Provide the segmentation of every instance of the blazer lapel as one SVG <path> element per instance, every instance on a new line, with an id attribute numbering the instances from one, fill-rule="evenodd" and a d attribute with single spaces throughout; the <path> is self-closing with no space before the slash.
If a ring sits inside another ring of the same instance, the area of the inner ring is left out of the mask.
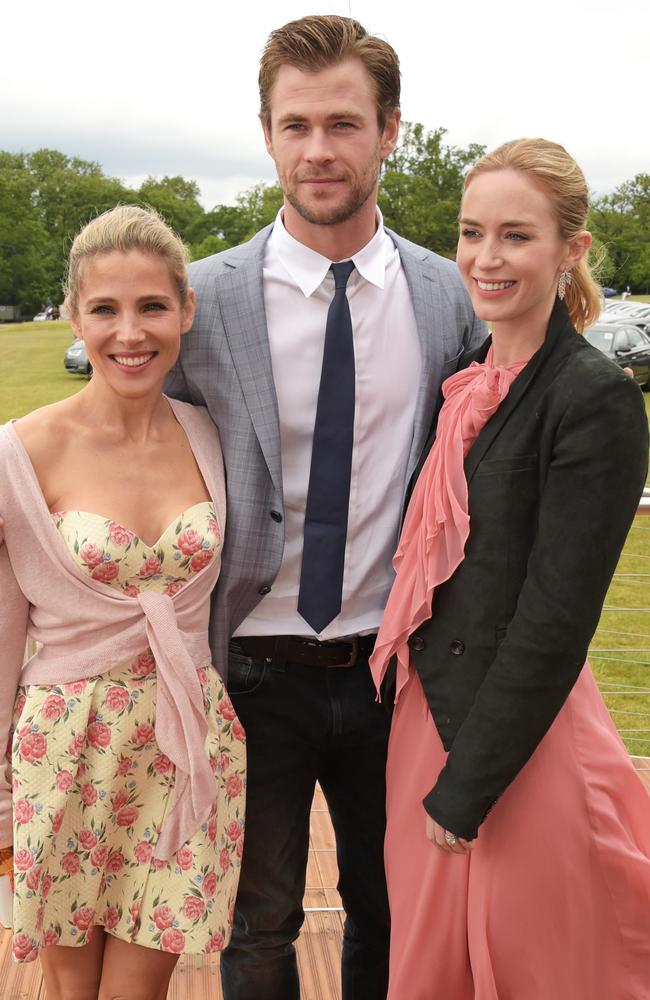
<path id="1" fill-rule="evenodd" d="M 435 334 L 440 328 L 440 292 L 438 283 L 423 263 L 427 258 L 427 252 L 407 243 L 394 233 L 386 230 L 397 247 L 411 296 L 421 353 L 421 371 L 417 394 L 413 435 L 407 468 L 407 481 L 410 479 L 417 465 L 431 428 L 436 400 L 431 393 L 433 374 L 442 371 L 444 360 L 442 339 Z"/>
<path id="2" fill-rule="evenodd" d="M 229 256 L 222 273 L 217 276 L 216 283 L 217 300 L 220 306 L 224 328 L 247 408 L 274 486 L 280 493 L 282 488 L 280 433 L 277 398 L 273 380 L 272 365 L 266 320 L 263 290 L 263 262 L 264 246 L 273 227 L 269 226 L 262 230 L 251 241 Z"/>
<path id="3" fill-rule="evenodd" d="M 467 454 L 464 465 L 467 482 L 470 482 L 479 464 L 507 421 L 525 396 L 531 385 L 539 379 L 550 381 L 554 375 L 556 367 L 548 362 L 558 351 L 561 341 L 568 345 L 568 336 L 576 336 L 565 307 L 560 301 L 556 300 L 544 343 L 513 383 L 506 398 L 481 431 Z M 489 345 L 486 341 L 470 360 L 484 361 Z"/>

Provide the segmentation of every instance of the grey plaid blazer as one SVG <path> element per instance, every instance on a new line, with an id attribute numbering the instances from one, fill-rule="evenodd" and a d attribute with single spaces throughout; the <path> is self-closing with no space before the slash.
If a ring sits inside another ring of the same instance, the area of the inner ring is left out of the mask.
<path id="1" fill-rule="evenodd" d="M 167 379 L 166 392 L 173 397 L 206 406 L 220 433 L 227 478 L 227 523 L 221 574 L 213 596 L 210 636 L 214 664 L 225 677 L 227 673 L 227 644 L 231 635 L 273 583 L 281 564 L 284 542 L 284 524 L 277 514 L 283 510 L 279 421 L 266 323 L 262 279 L 264 245 L 272 229 L 270 225 L 245 244 L 190 264 L 190 281 L 197 294 L 197 311 L 192 329 L 182 340 L 180 357 Z M 418 398 L 408 469 L 409 478 L 416 467 L 437 408 L 441 381 L 455 371 L 462 353 L 479 345 L 487 334 L 483 323 L 476 318 L 454 263 L 389 232 L 399 251 L 413 303 L 422 356 L 420 383 L 412 387 Z"/>

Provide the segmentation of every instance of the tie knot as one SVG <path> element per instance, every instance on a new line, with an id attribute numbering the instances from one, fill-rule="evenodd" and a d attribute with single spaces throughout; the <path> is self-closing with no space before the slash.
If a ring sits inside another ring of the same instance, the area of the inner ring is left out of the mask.
<path id="1" fill-rule="evenodd" d="M 347 282 L 355 266 L 351 260 L 331 264 L 331 269 L 333 273 L 335 282 L 335 289 L 346 288 Z"/>

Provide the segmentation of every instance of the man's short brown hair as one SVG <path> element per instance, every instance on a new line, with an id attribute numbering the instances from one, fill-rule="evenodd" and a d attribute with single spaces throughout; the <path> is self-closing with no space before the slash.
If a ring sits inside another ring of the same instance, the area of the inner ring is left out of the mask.
<path id="1" fill-rule="evenodd" d="M 281 65 L 289 65 L 308 72 L 316 72 L 354 57 L 362 62 L 372 81 L 375 90 L 379 128 L 383 130 L 389 117 L 400 104 L 400 73 L 398 55 L 386 41 L 372 35 L 356 20 L 335 15 L 311 15 L 288 23 L 270 34 L 262 54 L 259 73 L 260 117 L 266 128 L 270 131 L 271 122 L 270 103 L 272 90 Z"/>

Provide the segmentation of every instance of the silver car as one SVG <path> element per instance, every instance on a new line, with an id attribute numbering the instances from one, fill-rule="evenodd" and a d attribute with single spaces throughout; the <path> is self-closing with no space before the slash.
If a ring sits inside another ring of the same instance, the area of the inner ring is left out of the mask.
<path id="1" fill-rule="evenodd" d="M 77 339 L 66 349 L 64 357 L 64 365 L 67 371 L 82 374 L 89 376 L 92 374 L 92 367 L 88 358 L 83 340 Z"/>

